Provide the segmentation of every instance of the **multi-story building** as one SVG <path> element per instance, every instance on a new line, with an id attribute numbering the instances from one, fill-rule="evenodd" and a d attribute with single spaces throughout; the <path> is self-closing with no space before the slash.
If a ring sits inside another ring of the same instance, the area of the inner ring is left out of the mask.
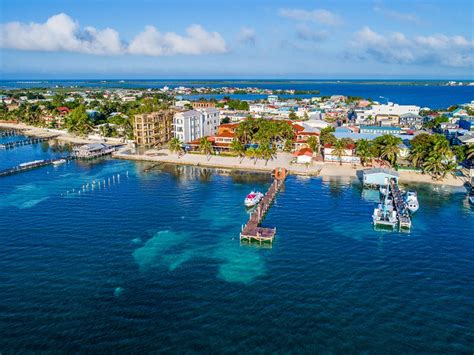
<path id="1" fill-rule="evenodd" d="M 220 111 L 214 108 L 205 108 L 207 109 L 185 111 L 174 114 L 173 127 L 174 137 L 178 138 L 182 142 L 187 143 L 206 136 L 212 136 L 216 135 L 220 122 Z"/>
<path id="2" fill-rule="evenodd" d="M 138 146 L 150 147 L 161 146 L 169 142 L 173 135 L 173 118 L 175 110 L 162 110 L 161 111 L 135 115 L 134 124 L 134 137 L 135 141 Z"/>
<path id="3" fill-rule="evenodd" d="M 193 101 L 192 104 L 193 109 L 202 109 L 215 108 L 215 102 L 209 101 Z"/>

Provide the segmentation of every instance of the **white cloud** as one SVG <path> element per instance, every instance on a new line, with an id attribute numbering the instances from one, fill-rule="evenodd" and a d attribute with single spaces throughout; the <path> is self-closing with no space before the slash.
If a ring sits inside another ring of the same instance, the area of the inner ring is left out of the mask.
<path id="1" fill-rule="evenodd" d="M 379 6 L 374 6 L 374 11 L 382 14 L 392 19 L 394 19 L 400 21 L 410 22 L 417 23 L 419 22 L 419 18 L 416 14 L 410 13 L 401 12 L 389 9 Z"/>
<path id="2" fill-rule="evenodd" d="M 355 34 L 354 39 L 351 43 L 351 55 L 355 55 L 362 59 L 370 58 L 378 61 L 387 63 L 416 64 L 435 63 L 447 66 L 458 67 L 467 67 L 474 66 L 474 42 L 461 36 L 447 36 L 442 34 L 438 34 L 429 36 L 416 36 L 411 38 L 399 32 L 383 35 L 375 32 L 366 26 Z"/>
<path id="3" fill-rule="evenodd" d="M 246 27 L 242 27 L 239 32 L 238 37 L 237 35 L 237 40 L 242 43 L 253 44 L 255 44 L 256 40 L 256 34 L 254 29 Z"/>
<path id="4" fill-rule="evenodd" d="M 308 41 L 319 42 L 323 41 L 328 38 L 329 34 L 328 31 L 324 30 L 314 30 L 307 26 L 303 25 L 298 27 L 296 33 L 298 38 L 304 40 Z"/>
<path id="5" fill-rule="evenodd" d="M 308 10 L 291 8 L 283 8 L 278 11 L 280 16 L 294 20 L 302 22 L 314 22 L 326 25 L 338 25 L 341 23 L 341 19 L 335 14 L 327 10 L 323 9 Z"/>
<path id="6" fill-rule="evenodd" d="M 122 45 L 120 41 L 118 33 L 114 30 L 109 28 L 102 30 L 98 30 L 93 27 L 86 27 L 82 32 L 78 24 L 66 14 L 62 13 L 51 17 L 44 23 L 35 23 L 25 24 L 17 22 L 6 23 L 1 26 L 0 47 L 5 48 L 12 48 L 21 50 L 42 51 L 64 51 L 79 52 L 93 54 L 119 54 L 122 50 Z"/>
<path id="7" fill-rule="evenodd" d="M 199 25 L 192 25 L 186 29 L 187 36 L 182 36 L 172 32 L 161 33 L 153 26 L 147 26 L 143 32 L 139 34 L 133 39 L 128 47 L 128 52 L 132 54 L 141 54 L 153 56 L 171 55 L 178 54 L 190 54 L 195 55 L 209 53 L 223 53 L 227 51 L 226 42 L 218 32 L 208 32 Z"/>
<path id="8" fill-rule="evenodd" d="M 187 28 L 185 36 L 171 32 L 161 33 L 153 26 L 146 27 L 144 31 L 136 36 L 129 45 L 120 39 L 119 33 L 115 29 L 108 28 L 101 30 L 91 27 L 80 28 L 79 24 L 66 14 L 62 13 L 51 17 L 44 23 L 28 23 L 12 22 L 1 25 L 0 42 L 0 47 L 30 51 L 65 51 L 99 55 L 138 54 L 154 56 L 182 54 L 222 53 L 227 51 L 225 41 L 218 32 L 208 32 L 199 25 L 193 25 Z"/>

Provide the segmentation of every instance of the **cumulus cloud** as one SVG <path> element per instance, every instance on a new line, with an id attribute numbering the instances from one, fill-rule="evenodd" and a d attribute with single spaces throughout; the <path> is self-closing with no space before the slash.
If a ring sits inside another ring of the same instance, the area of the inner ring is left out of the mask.
<path id="1" fill-rule="evenodd" d="M 296 31 L 297 38 L 308 41 L 319 42 L 323 41 L 327 39 L 329 35 L 328 31 L 324 30 L 314 30 L 307 26 L 299 26 Z"/>
<path id="2" fill-rule="evenodd" d="M 411 22 L 415 23 L 419 22 L 419 18 L 416 14 L 410 13 L 406 13 L 393 10 L 379 6 L 376 6 L 373 8 L 375 12 L 380 13 L 392 19 L 394 19 L 400 21 Z"/>
<path id="3" fill-rule="evenodd" d="M 145 30 L 134 38 L 128 47 L 128 52 L 132 54 L 140 54 L 153 56 L 157 56 L 179 54 L 190 54 L 195 55 L 209 53 L 223 53 L 227 51 L 226 45 L 225 41 L 219 33 L 215 32 L 208 32 L 198 25 L 192 25 L 186 29 L 186 36 L 182 36 L 172 32 L 161 33 L 153 26 L 147 26 Z"/>
<path id="4" fill-rule="evenodd" d="M 62 13 L 51 17 L 44 23 L 28 23 L 12 22 L 1 25 L 0 42 L 0 47 L 30 51 L 65 51 L 99 55 L 138 54 L 154 56 L 181 54 L 223 53 L 227 51 L 225 41 L 218 32 L 208 32 L 199 25 L 193 25 L 188 28 L 184 36 L 171 32 L 161 33 L 153 26 L 146 27 L 144 31 L 136 36 L 129 45 L 120 39 L 120 35 L 116 30 L 109 28 L 99 30 L 93 27 L 86 27 L 82 29 L 79 24 L 66 14 Z"/>
<path id="5" fill-rule="evenodd" d="M 314 22 L 326 25 L 330 25 L 332 26 L 341 24 L 341 19 L 335 14 L 327 10 L 323 9 L 308 10 L 292 8 L 283 8 L 278 10 L 279 15 L 286 18 L 302 22 Z"/>
<path id="6" fill-rule="evenodd" d="M 255 44 L 256 40 L 256 34 L 254 29 L 246 27 L 242 27 L 239 32 L 237 39 L 239 42 L 249 44 Z"/>
<path id="7" fill-rule="evenodd" d="M 87 27 L 81 30 L 78 23 L 65 14 L 62 13 L 51 17 L 44 23 L 35 23 L 25 24 L 18 22 L 10 22 L 1 26 L 0 45 L 3 48 L 11 48 L 23 50 L 42 51 L 64 51 L 79 52 L 93 54 L 119 54 L 122 50 L 122 45 L 119 38 L 119 34 L 115 30 L 108 28 L 102 30 L 98 30 L 93 27 Z"/>
<path id="8" fill-rule="evenodd" d="M 448 36 L 441 34 L 437 34 L 429 36 L 421 36 L 407 37 L 404 33 L 396 32 L 386 35 L 379 34 L 366 26 L 355 34 L 354 39 L 351 44 L 352 49 L 351 54 L 363 59 L 368 58 L 387 63 L 414 64 L 435 63 L 447 66 L 458 67 L 469 67 L 474 66 L 474 41 L 469 40 L 462 36 Z"/>

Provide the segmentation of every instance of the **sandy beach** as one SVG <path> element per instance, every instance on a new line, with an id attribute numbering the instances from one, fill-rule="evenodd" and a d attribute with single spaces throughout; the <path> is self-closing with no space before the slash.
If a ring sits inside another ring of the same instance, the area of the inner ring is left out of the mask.
<path id="1" fill-rule="evenodd" d="M 261 171 L 271 171 L 278 167 L 288 169 L 291 174 L 312 176 L 333 177 L 344 177 L 357 178 L 365 168 L 360 165 L 355 166 L 349 165 L 340 165 L 336 163 L 330 163 L 314 162 L 309 166 L 292 163 L 294 157 L 288 153 L 278 153 L 275 158 L 266 162 L 260 159 L 255 163 L 254 159 L 213 155 L 208 157 L 200 154 L 186 154 L 181 156 L 166 149 L 156 150 L 150 150 L 142 154 L 127 154 L 124 149 L 113 154 L 113 158 L 123 159 L 187 165 L 244 170 Z M 452 175 L 447 176 L 443 181 L 434 180 L 428 175 L 415 172 L 400 171 L 399 175 L 401 183 L 426 183 L 458 187 L 463 185 L 467 180 L 465 177 L 456 177 Z"/>
<path id="2" fill-rule="evenodd" d="M 37 137 L 54 137 L 58 140 L 75 144 L 86 144 L 94 141 L 85 137 L 79 137 L 71 134 L 67 132 L 61 130 L 42 128 L 31 126 L 21 123 L 0 123 L 0 128 L 9 129 L 18 129 L 23 131 L 25 135 Z"/>

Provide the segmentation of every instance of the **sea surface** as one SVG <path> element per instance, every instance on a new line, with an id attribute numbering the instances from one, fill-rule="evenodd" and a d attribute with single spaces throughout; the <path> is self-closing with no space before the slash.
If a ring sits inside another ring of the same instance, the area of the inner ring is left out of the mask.
<path id="1" fill-rule="evenodd" d="M 468 103 L 474 100 L 474 86 L 445 86 L 446 81 L 404 81 L 388 80 L 384 81 L 376 80 L 326 80 L 322 81 L 314 80 L 128 80 L 0 80 L 0 89 L 54 88 L 71 87 L 104 89 L 119 88 L 133 89 L 162 88 L 166 86 L 173 88 L 181 86 L 192 87 L 252 87 L 271 89 L 319 90 L 321 95 L 339 95 L 358 96 L 375 100 L 384 103 L 389 101 L 401 104 L 410 104 L 437 109 L 447 108 L 452 105 Z M 252 100 L 266 98 L 268 95 L 226 95 L 236 99 Z M 224 95 L 193 95 L 185 98 L 196 99 L 201 97 L 221 99 Z M 282 97 L 312 97 L 318 95 L 298 95 L 294 96 L 282 95 Z"/>
<path id="2" fill-rule="evenodd" d="M 474 347 L 474 209 L 468 205 L 465 190 L 425 185 L 404 186 L 418 191 L 421 207 L 414 217 L 410 233 L 376 231 L 370 223 L 378 193 L 365 190 L 355 180 L 289 177 L 263 224 L 278 229 L 273 245 L 241 244 L 238 237 L 241 226 L 249 217 L 242 200 L 251 189 L 265 190 L 271 183 L 269 175 L 126 161 L 103 158 L 92 161 L 76 161 L 55 167 L 44 167 L 0 179 L 0 352 L 5 353 L 40 351 L 94 352 L 291 352 L 374 352 L 472 353 Z M 55 155 L 58 149 L 39 144 L 0 152 L 0 164 L 4 166 Z"/>

